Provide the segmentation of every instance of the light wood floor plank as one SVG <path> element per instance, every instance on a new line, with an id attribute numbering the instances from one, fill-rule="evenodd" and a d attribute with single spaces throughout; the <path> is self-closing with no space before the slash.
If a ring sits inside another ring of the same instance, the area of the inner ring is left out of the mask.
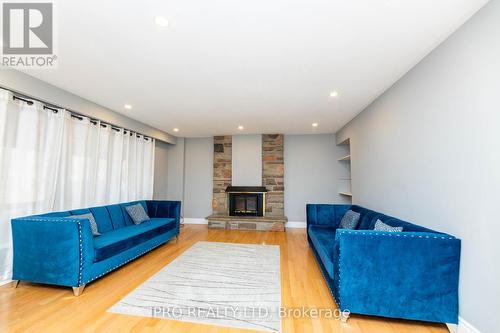
<path id="1" fill-rule="evenodd" d="M 160 319 L 129 316 L 105 312 L 106 310 L 178 256 L 196 242 L 200 240 L 232 243 L 273 244 L 280 245 L 281 255 L 282 307 L 299 307 L 336 308 L 311 251 L 308 246 L 305 231 L 300 229 L 293 229 L 286 232 L 269 232 L 208 230 L 207 226 L 197 225 L 186 225 L 181 230 L 179 241 L 173 240 L 155 250 L 88 285 L 80 297 L 73 297 L 71 289 L 21 282 L 17 289 L 6 286 L 0 287 L 0 332 L 128 332 L 140 333 L 159 332 L 245 333 L 258 332 L 246 330 Z M 282 322 L 282 333 L 300 333 L 304 332 L 333 333 L 380 333 L 447 333 L 444 325 L 353 315 L 346 324 L 333 319 L 284 318 Z"/>

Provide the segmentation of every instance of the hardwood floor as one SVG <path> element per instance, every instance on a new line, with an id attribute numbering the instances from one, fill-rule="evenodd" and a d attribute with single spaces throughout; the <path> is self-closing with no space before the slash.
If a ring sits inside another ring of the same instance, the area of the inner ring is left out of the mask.
<path id="1" fill-rule="evenodd" d="M 168 243 L 88 285 L 80 297 L 74 297 L 71 288 L 65 288 L 31 284 L 22 281 L 16 290 L 8 285 L 0 287 L 0 332 L 192 332 L 215 333 L 254 332 L 253 331 L 159 319 L 138 317 L 107 313 L 106 310 L 196 242 L 202 240 L 218 242 L 269 244 L 280 244 L 281 254 L 282 288 L 282 306 L 293 308 L 306 307 L 331 308 L 335 306 L 311 251 L 308 246 L 304 229 L 293 229 L 286 232 L 267 232 L 211 230 L 202 225 L 187 225 L 182 228 L 179 241 L 172 240 Z M 282 322 L 282 333 L 302 332 L 388 332 L 443 333 L 448 332 L 444 325 L 423 323 L 353 315 L 346 324 L 334 319 L 299 319 L 285 318 Z"/>

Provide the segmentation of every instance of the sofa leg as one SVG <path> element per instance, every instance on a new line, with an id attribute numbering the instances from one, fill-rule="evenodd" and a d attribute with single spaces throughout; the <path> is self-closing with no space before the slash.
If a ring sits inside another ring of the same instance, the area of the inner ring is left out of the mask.
<path id="1" fill-rule="evenodd" d="M 178 242 L 179 238 L 179 237 L 178 233 L 175 237 L 176 238 L 176 242 Z"/>
<path id="2" fill-rule="evenodd" d="M 452 324 L 446 323 L 446 325 L 450 333 L 457 333 L 458 331 L 458 325 L 456 324 Z"/>
<path id="3" fill-rule="evenodd" d="M 81 295 L 82 294 L 85 287 L 85 283 L 84 285 L 82 285 L 78 287 L 72 287 L 74 295 L 75 296 L 77 297 Z"/>
<path id="4" fill-rule="evenodd" d="M 17 288 L 20 281 L 18 280 L 13 280 L 12 282 L 12 286 L 13 288 Z"/>

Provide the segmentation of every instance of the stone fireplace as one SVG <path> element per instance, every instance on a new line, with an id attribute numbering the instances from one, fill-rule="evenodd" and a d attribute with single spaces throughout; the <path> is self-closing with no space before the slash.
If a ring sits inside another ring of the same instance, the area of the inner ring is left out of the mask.
<path id="1" fill-rule="evenodd" d="M 232 186 L 232 136 L 214 136 L 213 183 L 212 215 L 207 217 L 209 228 L 248 230 L 264 230 L 283 231 L 287 219 L 284 215 L 284 185 L 283 134 L 263 134 L 262 139 L 262 186 Z"/>

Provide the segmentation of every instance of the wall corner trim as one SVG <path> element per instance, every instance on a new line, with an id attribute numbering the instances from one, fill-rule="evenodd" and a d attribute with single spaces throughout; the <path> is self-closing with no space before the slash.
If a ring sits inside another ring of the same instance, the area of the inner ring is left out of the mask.
<path id="1" fill-rule="evenodd" d="M 476 328 L 471 324 L 461 317 L 459 317 L 459 321 L 457 333 L 482 333 L 481 331 Z"/>

